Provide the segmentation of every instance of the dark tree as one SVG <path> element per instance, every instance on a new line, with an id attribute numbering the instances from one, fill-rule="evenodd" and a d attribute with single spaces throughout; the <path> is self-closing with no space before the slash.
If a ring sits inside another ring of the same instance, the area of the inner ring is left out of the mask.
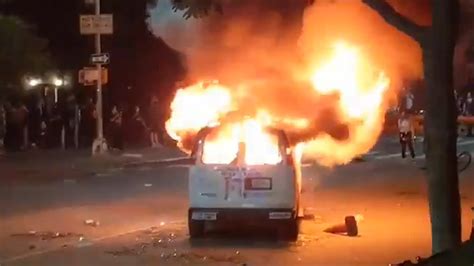
<path id="1" fill-rule="evenodd" d="M 456 154 L 456 117 L 453 84 L 453 59 L 458 30 L 459 5 L 458 1 L 432 0 L 432 25 L 427 27 L 419 26 L 399 13 L 388 3 L 384 0 L 363 0 L 363 2 L 381 15 L 385 21 L 416 40 L 420 45 L 423 51 L 424 73 L 427 86 L 427 103 L 425 117 L 425 138 L 427 145 L 427 156 L 429 205 L 432 228 L 432 250 L 436 253 L 458 246 L 461 242 L 461 230 L 460 201 Z"/>
<path id="2" fill-rule="evenodd" d="M 114 35 L 103 37 L 103 51 L 111 53 L 111 62 L 109 66 L 109 84 L 104 88 L 105 98 L 115 102 L 119 101 L 136 104 L 145 103 L 151 94 L 157 94 L 169 101 L 174 93 L 174 83 L 184 75 L 185 70 L 183 66 L 182 57 L 178 52 L 170 48 L 160 39 L 153 35 L 150 31 L 146 21 L 148 17 L 148 8 L 156 1 L 152 0 L 102 0 L 102 13 L 114 13 Z M 37 27 L 38 34 L 42 37 L 49 40 L 52 55 L 60 70 L 70 70 L 76 73 L 81 68 L 89 65 L 89 55 L 94 52 L 94 37 L 80 35 L 79 28 L 79 14 L 93 14 L 93 7 L 85 5 L 84 0 L 15 0 L 11 0 L 1 6 L 6 13 L 18 15 Z M 81 88 L 80 92 L 85 92 L 92 96 L 95 91 L 91 88 Z"/>
<path id="3" fill-rule="evenodd" d="M 47 70 L 51 65 L 49 54 L 47 48 L 48 43 L 47 40 L 37 37 L 34 33 L 31 27 L 16 17 L 8 17 L 0 15 L 0 60 L 2 67 L 0 67 L 0 99 L 10 93 L 14 93 L 21 89 L 22 85 L 23 76 L 30 73 L 41 73 Z"/>

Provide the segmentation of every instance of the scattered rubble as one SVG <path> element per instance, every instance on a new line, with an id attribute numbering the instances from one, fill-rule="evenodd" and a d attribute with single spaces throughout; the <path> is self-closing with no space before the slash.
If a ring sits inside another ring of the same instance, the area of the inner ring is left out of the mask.
<path id="1" fill-rule="evenodd" d="M 90 226 L 96 227 L 100 225 L 100 222 L 98 221 L 96 221 L 92 219 L 88 219 L 84 221 L 84 224 Z"/>
<path id="2" fill-rule="evenodd" d="M 65 233 L 48 231 L 42 232 L 32 231 L 30 231 L 26 233 L 19 233 L 11 234 L 12 237 L 32 237 L 39 238 L 42 240 L 51 240 L 60 238 L 77 237 L 77 236 L 82 237 L 82 235 L 81 234 L 71 233 L 72 232 Z"/>
<path id="3" fill-rule="evenodd" d="M 182 260 L 184 263 L 192 265 L 204 262 L 217 263 L 219 264 L 224 263 L 228 263 L 238 265 L 246 265 L 245 260 L 240 254 L 241 253 L 228 256 L 220 255 L 207 255 L 201 254 L 194 252 L 188 252 L 178 253 L 174 251 L 168 254 L 166 253 L 161 253 L 161 260 Z"/>

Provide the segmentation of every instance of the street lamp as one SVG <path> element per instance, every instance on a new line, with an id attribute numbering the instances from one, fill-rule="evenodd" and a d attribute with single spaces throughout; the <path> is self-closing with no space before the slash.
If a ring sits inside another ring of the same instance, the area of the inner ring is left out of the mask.
<path id="1" fill-rule="evenodd" d="M 63 78 L 53 77 L 51 81 L 51 82 L 54 86 L 54 98 L 56 104 L 58 101 L 58 89 L 64 85 L 65 85 L 65 80 Z"/>
<path id="2" fill-rule="evenodd" d="M 31 87 L 35 87 L 42 83 L 42 80 L 38 78 L 33 78 L 28 81 L 28 85 Z"/>
<path id="3" fill-rule="evenodd" d="M 63 79 L 55 78 L 54 77 L 53 82 L 54 86 L 59 87 L 63 85 L 64 85 L 64 81 Z"/>

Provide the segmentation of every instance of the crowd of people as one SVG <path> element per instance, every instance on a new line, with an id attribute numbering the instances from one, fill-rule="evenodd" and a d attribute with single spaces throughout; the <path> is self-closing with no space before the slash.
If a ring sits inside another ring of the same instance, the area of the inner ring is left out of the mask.
<path id="1" fill-rule="evenodd" d="M 88 99 L 82 103 L 78 102 L 74 96 L 71 95 L 62 101 L 57 102 L 53 99 L 46 97 L 37 97 L 32 99 L 12 100 L 0 103 L 0 142 L 6 151 L 18 151 L 37 148 L 47 149 L 58 148 L 74 149 L 79 148 L 90 148 L 97 134 L 96 129 L 97 117 L 96 106 L 92 99 Z M 143 112 L 140 106 L 123 106 L 113 105 L 110 111 L 104 113 L 104 132 L 109 148 L 123 150 L 125 146 L 131 147 L 146 146 L 159 147 L 164 144 L 164 132 L 165 112 L 157 97 L 153 97 L 149 105 L 144 107 L 147 112 Z"/>
<path id="2" fill-rule="evenodd" d="M 469 92 L 464 96 L 460 95 L 455 91 L 456 104 L 458 112 L 458 114 L 465 116 L 474 116 L 474 104 L 473 97 L 471 92 Z"/>

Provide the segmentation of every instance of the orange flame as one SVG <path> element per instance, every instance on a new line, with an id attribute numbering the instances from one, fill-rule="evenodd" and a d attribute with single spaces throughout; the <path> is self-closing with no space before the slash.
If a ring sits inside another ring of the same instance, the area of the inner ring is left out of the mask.
<path id="1" fill-rule="evenodd" d="M 245 144 L 244 158 L 242 163 L 248 165 L 255 165 L 276 164 L 282 161 L 282 157 L 279 148 L 277 136 L 266 133 L 261 123 L 254 119 L 248 119 L 240 123 L 233 123 L 225 125 L 215 136 L 211 135 L 206 139 L 203 154 L 203 162 L 209 164 L 229 164 L 234 161 L 238 161 L 239 144 Z"/>
<path id="2" fill-rule="evenodd" d="M 325 134 L 321 135 L 305 144 L 305 154 L 317 160 L 324 165 L 343 164 L 351 161 L 354 157 L 369 151 L 375 144 L 382 130 L 383 116 L 385 110 L 384 95 L 387 91 L 390 81 L 384 74 L 373 69 L 369 62 L 365 61 L 357 50 L 345 43 L 341 42 L 336 44 L 332 58 L 324 65 L 315 71 L 311 79 L 315 89 L 322 94 L 336 93 L 340 96 L 339 107 L 340 114 L 349 125 L 350 131 L 349 139 L 341 142 L 336 140 Z"/>
<path id="3" fill-rule="evenodd" d="M 221 117 L 232 110 L 232 98 L 229 90 L 215 82 L 206 85 L 203 81 L 184 89 L 179 89 L 171 105 L 172 113 L 172 117 L 166 123 L 166 129 L 169 135 L 178 142 L 179 146 L 183 148 L 182 143 L 183 137 L 190 134 L 195 134 L 201 129 L 212 124 L 218 123 Z"/>
<path id="4" fill-rule="evenodd" d="M 304 149 L 304 155 L 317 160 L 321 164 L 327 166 L 347 163 L 355 157 L 368 151 L 375 143 L 381 131 L 386 103 L 386 93 L 390 82 L 384 73 L 375 69 L 357 49 L 343 42 L 339 42 L 334 47 L 334 51 L 322 64 L 313 66 L 306 78 L 320 95 L 336 95 L 338 99 L 336 110 L 337 118 L 349 127 L 349 137 L 343 141 L 334 139 L 328 134 L 318 132 L 309 140 L 299 143 L 293 143 L 297 151 Z M 211 124 L 222 124 L 218 132 L 209 137 L 205 144 L 203 162 L 214 164 L 229 163 L 236 159 L 236 155 L 239 150 L 239 143 L 245 143 L 246 151 L 244 160 L 246 164 L 275 164 L 281 161 L 281 156 L 277 139 L 265 131 L 265 127 L 278 127 L 282 129 L 303 130 L 311 128 L 311 117 L 284 117 L 273 114 L 271 110 L 259 109 L 249 118 L 247 113 L 243 113 L 239 119 L 226 119 L 233 111 L 237 111 L 246 106 L 240 100 L 237 92 L 216 83 L 205 86 L 202 82 L 178 91 L 171 106 L 172 115 L 166 126 L 167 131 L 180 145 L 184 150 L 183 139 L 197 133 L 200 129 Z M 301 158 L 301 152 L 297 156 Z"/>

